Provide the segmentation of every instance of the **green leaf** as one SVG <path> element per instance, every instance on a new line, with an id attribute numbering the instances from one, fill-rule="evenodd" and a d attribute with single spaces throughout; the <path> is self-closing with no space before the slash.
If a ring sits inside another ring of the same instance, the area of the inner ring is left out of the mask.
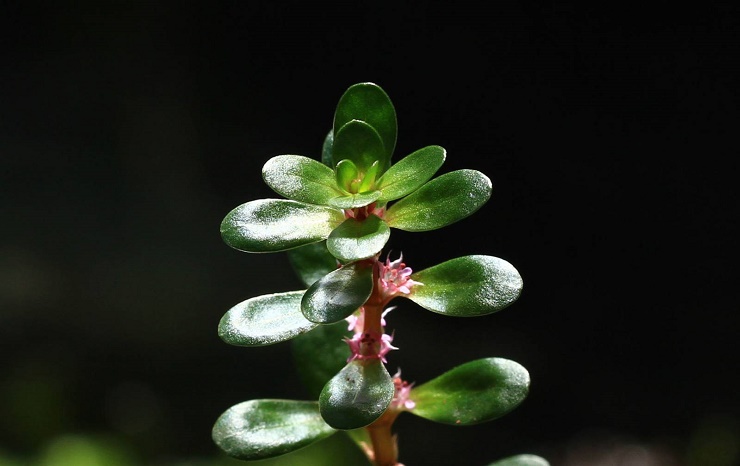
<path id="1" fill-rule="evenodd" d="M 374 202 L 380 197 L 381 193 L 380 191 L 372 191 L 370 192 L 345 195 L 334 198 L 329 201 L 328 205 L 341 209 L 352 209 L 366 206 Z"/>
<path id="2" fill-rule="evenodd" d="M 540 456 L 529 454 L 520 454 L 503 459 L 490 464 L 487 466 L 550 466 L 549 462 Z"/>
<path id="3" fill-rule="evenodd" d="M 429 146 L 418 150 L 402 159 L 390 167 L 377 182 L 377 189 L 383 191 L 379 201 L 384 203 L 404 197 L 417 189 L 429 180 L 442 165 L 446 157 L 446 150 L 439 146 Z"/>
<path id="4" fill-rule="evenodd" d="M 409 412 L 423 418 L 441 423 L 455 425 L 471 425 L 489 421 L 501 417 L 516 408 L 527 396 L 530 382 L 529 373 L 524 367 L 513 361 L 499 358 L 485 358 L 463 364 L 422 385 L 412 388 L 409 398 L 417 404 Z"/>
<path id="5" fill-rule="evenodd" d="M 317 324 L 308 321 L 301 312 L 301 300 L 305 291 L 301 290 L 261 296 L 249 299 L 238 304 L 230 309 L 221 319 L 218 328 L 219 337 L 228 344 L 239 346 L 260 346 L 269 345 L 291 339 L 315 328 Z"/>
<path id="6" fill-rule="evenodd" d="M 350 193 L 353 192 L 353 183 L 359 185 L 359 171 L 355 163 L 349 159 L 345 159 L 338 162 L 334 170 L 336 185 L 342 189 Z"/>
<path id="7" fill-rule="evenodd" d="M 380 136 L 376 130 L 366 122 L 358 120 L 352 120 L 340 127 L 335 133 L 333 144 L 333 159 L 338 163 L 343 160 L 348 159 L 352 161 L 356 166 L 358 171 L 364 176 L 364 173 L 368 171 L 374 162 L 379 161 L 380 168 L 384 171 L 387 167 L 388 163 L 384 146 Z"/>
<path id="8" fill-rule="evenodd" d="M 488 201 L 491 194 L 492 186 L 488 177 L 475 170 L 463 169 L 444 174 L 428 182 L 409 195 L 399 200 L 386 211 L 385 219 L 391 227 L 406 231 L 415 232 L 438 229 L 458 221 L 472 214 Z"/>
<path id="9" fill-rule="evenodd" d="M 303 315 L 310 321 L 322 324 L 334 323 L 346 318 L 364 304 L 371 294 L 373 287 L 372 277 L 373 273 L 372 265 L 362 262 L 356 262 L 342 267 L 328 274 L 310 286 L 303 297 L 301 304 Z"/>
<path id="10" fill-rule="evenodd" d="M 335 132 L 347 123 L 353 120 L 361 120 L 366 122 L 375 129 L 381 138 L 386 152 L 381 169 L 381 175 L 388 166 L 395 147 L 397 134 L 397 121 L 395 109 L 390 99 L 383 89 L 374 83 L 365 82 L 352 85 L 347 89 L 340 99 L 335 112 L 333 128 Z M 340 160 L 335 156 L 335 161 Z"/>
<path id="11" fill-rule="evenodd" d="M 346 365 L 351 352 L 344 339 L 352 337 L 352 332 L 347 330 L 348 324 L 344 321 L 340 321 L 333 324 L 319 326 L 310 332 L 300 335 L 291 341 L 291 348 L 297 372 L 312 398 L 318 398 L 325 384 Z"/>
<path id="12" fill-rule="evenodd" d="M 353 361 L 348 364 L 326 384 L 319 397 L 319 409 L 325 421 L 332 427 L 343 430 L 356 429 L 370 424 L 383 414 L 389 405 L 395 393 L 395 389 L 391 376 L 379 359 L 363 361 Z"/>
<path id="13" fill-rule="evenodd" d="M 260 199 L 240 205 L 227 214 L 221 224 L 221 235 L 226 244 L 238 250 L 258 253 L 283 251 L 326 239 L 334 228 L 343 222 L 345 217 L 342 211 L 330 207 L 313 205 L 290 200 L 276 199 Z"/>
<path id="14" fill-rule="evenodd" d="M 333 137 L 334 133 L 332 128 L 328 133 L 324 140 L 322 147 L 322 153 L 321 162 L 332 169 L 335 165 L 333 161 Z"/>
<path id="15" fill-rule="evenodd" d="M 342 262 L 349 262 L 369 258 L 380 252 L 387 242 L 390 236 L 390 229 L 386 223 L 375 215 L 370 215 L 362 221 L 351 218 L 346 219 L 343 223 L 333 230 L 327 240 L 327 246 L 330 252 Z"/>
<path id="16" fill-rule="evenodd" d="M 251 461 L 279 456 L 300 449 L 337 432 L 326 423 L 321 416 L 316 402 L 305 401 L 261 399 L 243 402 L 228 409 L 217 420 L 212 430 L 212 439 L 226 454 L 234 458 Z"/>
<path id="17" fill-rule="evenodd" d="M 262 174 L 264 180 L 268 186 L 278 193 L 289 199 L 310 204 L 326 205 L 330 199 L 343 195 L 337 186 L 333 170 L 320 162 L 307 157 L 296 155 L 282 155 L 270 158 L 263 167 Z"/>
<path id="18" fill-rule="evenodd" d="M 338 260 L 328 251 L 325 240 L 320 242 L 314 243 L 286 251 L 288 258 L 291 265 L 305 286 L 309 286 L 324 276 L 338 268 L 339 264 Z"/>
<path id="19" fill-rule="evenodd" d="M 445 315 L 460 317 L 469 317 L 485 315 L 505 308 L 518 299 L 522 291 L 523 281 L 517 270 L 505 260 L 491 256 L 479 255 L 471 255 L 450 260 L 412 274 L 410 278 L 423 284 L 423 286 L 414 286 L 411 294 L 406 297 L 428 310 Z"/>

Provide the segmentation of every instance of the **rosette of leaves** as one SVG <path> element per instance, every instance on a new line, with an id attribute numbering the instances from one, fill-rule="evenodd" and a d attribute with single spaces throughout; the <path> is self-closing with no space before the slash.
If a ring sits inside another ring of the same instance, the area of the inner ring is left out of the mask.
<path id="1" fill-rule="evenodd" d="M 393 104 L 383 89 L 372 83 L 359 83 L 349 87 L 341 97 L 335 111 L 333 125 L 324 141 L 321 161 L 301 155 L 279 155 L 268 160 L 263 167 L 262 176 L 267 185 L 285 198 L 254 200 L 240 205 L 227 214 L 221 225 L 221 236 L 229 246 L 242 251 L 259 253 L 285 251 L 309 244 L 325 241 L 328 249 L 335 258 L 343 264 L 374 257 L 389 240 L 391 228 L 414 232 L 438 229 L 467 217 L 481 207 L 491 196 L 491 181 L 477 170 L 461 169 L 432 178 L 446 159 L 446 151 L 440 146 L 427 146 L 391 164 L 397 136 L 396 113 Z"/>

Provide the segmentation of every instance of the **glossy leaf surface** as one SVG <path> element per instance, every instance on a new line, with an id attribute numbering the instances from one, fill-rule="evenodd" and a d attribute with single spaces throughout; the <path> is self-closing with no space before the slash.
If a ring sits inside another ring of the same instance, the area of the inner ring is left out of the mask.
<path id="1" fill-rule="evenodd" d="M 330 199 L 337 197 L 343 194 L 337 187 L 333 170 L 320 162 L 307 157 L 296 155 L 282 155 L 270 158 L 262 168 L 262 175 L 266 184 L 276 192 L 289 199 L 312 204 L 326 205 Z"/>
<path id="2" fill-rule="evenodd" d="M 221 235 L 226 244 L 236 249 L 247 252 L 275 252 L 287 250 L 326 239 L 334 228 L 344 221 L 344 216 L 341 210 L 283 199 L 260 199 L 240 205 L 227 214 L 221 224 Z"/>
<path id="3" fill-rule="evenodd" d="M 324 276 L 338 268 L 339 264 L 336 258 L 327 249 L 325 241 L 321 241 L 290 250 L 286 253 L 291 265 L 305 286 L 308 287 Z"/>
<path id="4" fill-rule="evenodd" d="M 222 318 L 218 327 L 218 333 L 220 338 L 227 343 L 238 346 L 264 346 L 288 340 L 315 328 L 318 325 L 307 320 L 301 312 L 301 300 L 305 291 L 301 290 L 267 295 L 252 298 L 242 302 L 231 308 Z"/>
<path id="5" fill-rule="evenodd" d="M 326 383 L 333 377 L 346 365 L 351 353 L 347 344 L 343 339 L 352 337 L 352 332 L 347 330 L 348 326 L 347 322 L 342 321 L 327 325 L 320 325 L 310 332 L 300 335 L 291 341 L 291 348 L 297 372 L 312 398 L 317 399 Z"/>
<path id="6" fill-rule="evenodd" d="M 385 222 L 375 215 L 369 215 L 366 219 L 359 221 L 349 217 L 340 225 L 332 231 L 327 240 L 327 247 L 332 254 L 343 263 L 369 258 L 381 251 L 390 237 L 391 232 L 389 227 Z"/>
<path id="7" fill-rule="evenodd" d="M 368 170 L 374 162 L 378 161 L 381 168 L 386 167 L 385 154 L 386 152 L 380 136 L 374 128 L 364 121 L 356 120 L 352 120 L 335 131 L 333 146 L 333 158 L 338 163 L 343 160 L 347 159 L 352 161 L 355 165 L 358 171 L 364 174 Z"/>
<path id="8" fill-rule="evenodd" d="M 355 84 L 349 87 L 341 97 L 335 111 L 333 127 L 335 133 L 347 123 L 353 120 L 361 120 L 366 122 L 375 129 L 380 136 L 386 152 L 381 167 L 381 174 L 389 166 L 391 157 L 395 148 L 397 133 L 397 121 L 395 109 L 390 99 L 383 89 L 374 83 L 367 82 Z M 335 164 L 340 160 L 334 157 Z"/>
<path id="9" fill-rule="evenodd" d="M 407 412 L 436 422 L 454 425 L 472 425 L 492 420 L 501 417 L 516 408 L 527 396 L 530 382 L 529 373 L 524 367 L 513 361 L 499 358 L 486 358 L 469 362 L 454 368 L 438 377 L 411 390 L 410 399 L 416 402 L 416 406 Z"/>
<path id="10" fill-rule="evenodd" d="M 450 260 L 412 274 L 410 278 L 423 284 L 423 286 L 414 286 L 411 294 L 406 297 L 428 310 L 445 315 L 460 317 L 469 317 L 485 315 L 505 308 L 518 299 L 522 291 L 523 281 L 517 270 L 505 260 L 491 256 L 481 255 L 471 255 Z"/>
<path id="11" fill-rule="evenodd" d="M 404 197 L 417 189 L 433 177 L 442 165 L 446 157 L 446 150 L 439 146 L 429 146 L 418 150 L 400 160 L 391 166 L 378 181 L 377 186 L 382 192 L 379 202 L 384 203 Z"/>
<path id="12" fill-rule="evenodd" d="M 549 462 L 540 456 L 529 454 L 520 454 L 503 459 L 490 464 L 487 466 L 550 466 Z"/>
<path id="13" fill-rule="evenodd" d="M 386 213 L 385 218 L 390 226 L 401 230 L 415 232 L 438 229 L 458 221 L 472 214 L 488 201 L 491 195 L 492 187 L 490 180 L 482 173 L 475 170 L 463 169 L 444 174 L 428 182 L 412 193 L 391 205 Z"/>
<path id="14" fill-rule="evenodd" d="M 391 402 L 395 392 L 394 384 L 390 375 L 381 361 L 376 359 L 367 361 L 353 361 L 348 364 L 326 384 L 319 397 L 319 406 L 321 414 L 326 422 L 332 427 L 343 430 L 356 429 L 370 424 L 383 414 Z"/>
<path id="15" fill-rule="evenodd" d="M 316 402 L 266 399 L 247 401 L 231 407 L 218 418 L 212 430 L 213 441 L 229 456 L 242 460 L 258 460 L 282 455 L 299 449 L 331 435 L 337 431 L 327 425 L 321 416 Z"/>
<path id="16" fill-rule="evenodd" d="M 329 324 L 343 320 L 363 305 L 370 295 L 373 287 L 372 278 L 372 266 L 364 263 L 352 263 L 336 270 L 323 277 L 309 287 L 302 299 L 301 308 L 304 316 L 310 321 L 323 324 Z"/>

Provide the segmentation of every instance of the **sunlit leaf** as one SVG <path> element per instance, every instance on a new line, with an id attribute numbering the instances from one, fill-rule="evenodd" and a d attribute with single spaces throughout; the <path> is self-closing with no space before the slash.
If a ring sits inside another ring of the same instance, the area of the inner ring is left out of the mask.
<path id="1" fill-rule="evenodd" d="M 291 265 L 301 280 L 307 287 L 311 285 L 319 279 L 338 268 L 339 264 L 336 258 L 328 251 L 325 240 L 289 250 L 286 253 Z"/>
<path id="2" fill-rule="evenodd" d="M 353 120 L 361 120 L 366 122 L 375 129 L 381 138 L 386 152 L 381 167 L 380 175 L 387 169 L 396 144 L 397 130 L 397 121 L 395 109 L 390 99 L 383 89 L 373 83 L 365 82 L 355 84 L 349 87 L 341 97 L 336 108 L 333 127 L 335 132 L 347 123 Z M 340 161 L 335 156 L 335 162 Z"/>
<path id="3" fill-rule="evenodd" d="M 264 346 L 288 340 L 315 328 L 317 324 L 308 321 L 301 312 L 301 300 L 305 290 L 266 295 L 252 298 L 242 302 L 231 308 L 222 318 L 218 327 L 218 333 L 220 338 L 227 343 L 238 346 Z"/>
<path id="4" fill-rule="evenodd" d="M 226 244 L 241 251 L 258 253 L 283 251 L 326 239 L 334 228 L 344 221 L 344 215 L 341 210 L 283 199 L 260 199 L 240 205 L 227 214 L 221 224 L 221 235 Z"/>
<path id="5" fill-rule="evenodd" d="M 281 155 L 269 159 L 263 167 L 262 174 L 264 181 L 276 192 L 289 199 L 312 204 L 326 205 L 330 199 L 344 194 L 337 187 L 333 170 L 320 162 L 310 158 L 298 155 Z"/>
<path id="6" fill-rule="evenodd" d="M 334 323 L 346 318 L 364 304 L 370 295 L 373 287 L 372 278 L 372 265 L 361 262 L 346 265 L 328 274 L 310 286 L 303 297 L 301 307 L 304 316 L 310 321 L 323 324 Z"/>
<path id="7" fill-rule="evenodd" d="M 319 406 L 321 414 L 326 422 L 334 428 L 345 430 L 363 427 L 371 423 L 383 414 L 391 402 L 395 392 L 394 384 L 390 375 L 379 359 L 364 361 L 357 360 L 349 363 L 326 384 L 319 397 Z"/>
<path id="8" fill-rule="evenodd" d="M 330 252 L 342 262 L 350 262 L 372 257 L 382 250 L 390 237 L 390 229 L 386 223 L 375 215 L 370 215 L 362 221 L 351 218 L 346 219 L 343 223 L 333 230 L 327 240 L 327 246 Z"/>
<path id="9" fill-rule="evenodd" d="M 417 405 L 408 412 L 423 418 L 442 423 L 454 425 L 472 425 L 492 420 L 501 417 L 516 408 L 527 396 L 530 382 L 529 373 L 524 367 L 513 361 L 499 358 L 486 358 L 473 361 L 460 365 L 432 380 L 411 389 L 410 397 Z"/>
<path id="10" fill-rule="evenodd" d="M 386 152 L 380 136 L 374 128 L 364 121 L 356 120 L 352 120 L 335 130 L 333 145 L 333 158 L 338 163 L 343 160 L 348 159 L 352 161 L 356 166 L 358 171 L 364 174 L 368 170 L 374 162 L 379 161 L 381 167 L 385 168 L 387 164 L 386 159 Z"/>
<path id="11" fill-rule="evenodd" d="M 410 278 L 424 285 L 414 286 L 411 294 L 406 297 L 428 310 L 445 315 L 463 317 L 479 316 L 495 312 L 505 308 L 518 299 L 522 291 L 523 281 L 517 270 L 505 260 L 491 256 L 481 255 L 471 255 L 453 259 L 429 268 L 413 273 Z"/>
<path id="12" fill-rule="evenodd" d="M 444 174 L 428 182 L 412 193 L 390 206 L 386 213 L 385 218 L 391 227 L 406 231 L 417 232 L 438 229 L 458 221 L 472 214 L 488 201 L 491 195 L 492 187 L 490 179 L 480 172 L 474 170 L 464 169 Z"/>
<path id="13" fill-rule="evenodd" d="M 520 454 L 503 459 L 490 464 L 487 466 L 550 466 L 549 462 L 540 456 L 529 454 Z"/>
<path id="14" fill-rule="evenodd" d="M 377 188 L 383 192 L 379 201 L 383 203 L 398 199 L 411 193 L 428 181 L 442 165 L 446 157 L 446 150 L 439 146 L 429 146 L 418 150 L 400 160 L 389 168 L 377 182 Z"/>
<path id="15" fill-rule="evenodd" d="M 212 430 L 212 439 L 227 455 L 242 460 L 258 460 L 282 455 L 304 447 L 333 434 L 336 430 L 327 425 L 321 416 L 316 402 L 308 401 L 280 400 L 263 399 L 247 401 L 231 407 L 218 418 Z"/>
<path id="16" fill-rule="evenodd" d="M 346 365 L 351 353 L 347 344 L 343 339 L 351 337 L 352 333 L 348 329 L 348 324 L 344 321 L 340 321 L 333 324 L 321 325 L 309 332 L 301 335 L 291 340 L 291 348 L 297 372 L 308 392 L 312 397 L 318 399 L 320 392 L 328 381 L 333 377 Z"/>

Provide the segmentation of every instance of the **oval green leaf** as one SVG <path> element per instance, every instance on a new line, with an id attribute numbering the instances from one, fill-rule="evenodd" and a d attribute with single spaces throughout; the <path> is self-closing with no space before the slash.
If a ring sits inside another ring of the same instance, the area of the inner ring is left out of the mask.
<path id="1" fill-rule="evenodd" d="M 372 257 L 382 250 L 390 237 L 390 229 L 386 223 L 375 215 L 370 215 L 365 219 L 360 221 L 349 217 L 340 225 L 332 231 L 327 240 L 327 246 L 330 252 L 338 259 L 343 262 L 350 262 Z"/>
<path id="2" fill-rule="evenodd" d="M 337 187 L 333 170 L 320 162 L 307 157 L 296 155 L 281 155 L 269 159 L 262 168 L 262 175 L 265 183 L 276 192 L 289 199 L 310 204 L 326 205 L 330 199 L 344 194 Z"/>
<path id="3" fill-rule="evenodd" d="M 329 324 L 343 320 L 364 304 L 371 294 L 373 287 L 372 276 L 373 272 L 372 265 L 361 262 L 357 262 L 342 267 L 328 274 L 310 286 L 302 298 L 301 307 L 302 313 L 309 321 L 322 324 Z"/>
<path id="4" fill-rule="evenodd" d="M 432 178 L 442 165 L 446 157 L 446 150 L 439 146 L 429 146 L 418 150 L 393 164 L 378 181 L 377 188 L 382 192 L 379 202 L 384 203 L 404 197 L 417 189 Z"/>
<path id="5" fill-rule="evenodd" d="M 480 172 L 474 170 L 464 169 L 447 173 L 436 178 L 423 185 L 417 190 L 393 204 L 386 213 L 385 218 L 391 227 L 406 231 L 415 232 L 438 229 L 458 221 L 472 214 L 489 200 L 492 189 L 490 179 Z"/>
<path id="6" fill-rule="evenodd" d="M 361 120 L 366 122 L 375 129 L 381 138 L 386 152 L 381 167 L 381 175 L 388 166 L 395 147 L 397 135 L 397 119 L 395 109 L 389 97 L 382 88 L 371 82 L 353 84 L 347 89 L 340 99 L 335 112 L 333 128 L 335 132 L 347 123 L 353 120 Z M 336 162 L 341 160 L 335 157 Z"/>
<path id="7" fill-rule="evenodd" d="M 380 360 L 370 360 L 366 361 L 353 361 L 349 363 L 326 384 L 319 397 L 319 409 L 325 421 L 334 428 L 344 430 L 356 429 L 370 424 L 383 414 L 393 399 L 395 388 L 390 375 Z"/>
<path id="8" fill-rule="evenodd" d="M 345 218 L 341 210 L 283 199 L 260 199 L 240 205 L 227 214 L 220 227 L 222 237 L 226 244 L 238 250 L 257 253 L 287 250 L 326 239 L 334 228 L 340 224 Z"/>
<path id="9" fill-rule="evenodd" d="M 549 462 L 540 456 L 529 454 L 520 454 L 503 459 L 490 464 L 487 466 L 550 466 Z"/>
<path id="10" fill-rule="evenodd" d="M 338 268 L 339 264 L 337 260 L 328 250 L 325 241 L 321 241 L 287 251 L 286 253 L 292 267 L 304 285 L 308 287 L 324 276 Z"/>
<path id="11" fill-rule="evenodd" d="M 406 297 L 428 310 L 441 314 L 459 317 L 471 317 L 489 314 L 505 308 L 518 299 L 522 291 L 523 281 L 518 271 L 507 261 L 492 256 L 478 255 L 471 255 L 450 260 L 412 274 L 410 278 L 423 284 L 423 286 L 414 286 L 411 294 Z"/>
<path id="12" fill-rule="evenodd" d="M 326 383 L 346 365 L 351 352 L 344 339 L 352 337 L 352 332 L 348 331 L 348 324 L 344 321 L 340 321 L 333 324 L 319 326 L 310 332 L 300 335 L 291 341 L 291 349 L 297 372 L 308 392 L 311 397 L 317 399 Z"/>
<path id="13" fill-rule="evenodd" d="M 218 328 L 218 336 L 228 344 L 239 346 L 264 346 L 288 340 L 313 329 L 318 325 L 307 320 L 301 312 L 301 299 L 306 291 L 302 290 L 266 295 L 252 298 L 242 302 L 231 308 L 221 319 Z"/>
<path id="14" fill-rule="evenodd" d="M 352 120 L 336 130 L 333 143 L 333 158 L 338 163 L 346 159 L 351 160 L 356 166 L 361 175 L 364 175 L 370 168 L 374 162 L 378 161 L 380 168 L 384 171 L 387 167 L 386 152 L 380 136 L 374 128 L 364 121 L 356 120 Z"/>
<path id="15" fill-rule="evenodd" d="M 233 458 L 250 461 L 274 457 L 297 450 L 332 435 L 336 430 L 327 425 L 321 416 L 316 402 L 304 401 L 263 399 L 247 401 L 231 407 L 218 418 L 212 430 L 212 439 L 220 449 Z"/>
<path id="16" fill-rule="evenodd" d="M 411 390 L 410 397 L 417 405 L 408 412 L 423 418 L 441 423 L 453 425 L 471 425 L 489 421 L 501 417 L 516 408 L 527 396 L 530 382 L 529 373 L 524 367 L 513 361 L 499 358 L 485 358 L 463 364 L 422 385 L 417 386 Z"/>
<path id="17" fill-rule="evenodd" d="M 352 190 L 353 182 L 359 184 L 359 172 L 354 162 L 349 159 L 345 159 L 338 162 L 334 170 L 334 174 L 337 186 L 348 193 L 357 192 Z"/>

